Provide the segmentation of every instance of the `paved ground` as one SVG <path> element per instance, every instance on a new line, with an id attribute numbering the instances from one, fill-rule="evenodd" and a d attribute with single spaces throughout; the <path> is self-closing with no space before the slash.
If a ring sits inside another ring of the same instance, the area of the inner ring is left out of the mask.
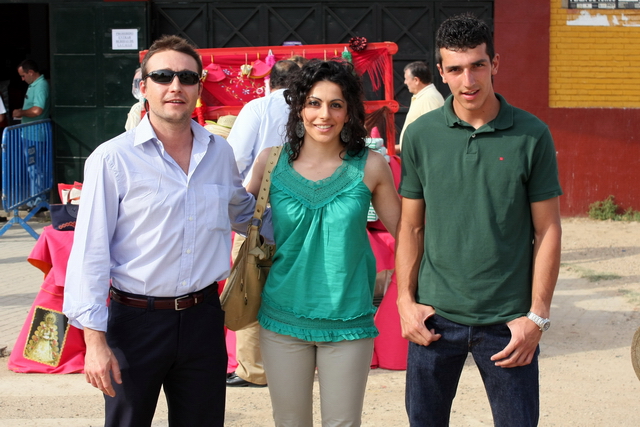
<path id="1" fill-rule="evenodd" d="M 545 335 L 541 344 L 541 426 L 639 426 L 640 418 L 637 409 L 640 398 L 640 383 L 632 370 L 629 353 L 631 338 L 640 324 L 640 223 L 610 224 L 571 219 L 564 222 L 563 265 L 553 304 L 553 326 Z M 103 424 L 101 394 L 85 383 L 83 375 L 15 374 L 6 368 L 7 357 L 0 359 L 0 427 L 99 426 Z M 13 226 L 0 240 L 0 347 L 12 348 L 42 283 L 42 273 L 25 261 L 36 241 L 19 226 Z M 362 425 L 372 427 L 398 427 L 407 425 L 403 402 L 404 372 L 377 369 L 370 373 Z M 492 426 L 491 415 L 477 370 L 470 360 L 465 367 L 452 412 L 451 426 Z M 227 427 L 259 427 L 272 425 L 268 389 L 229 389 L 227 396 Z M 160 399 L 154 427 L 167 426 L 165 400 Z M 591 280 L 600 273 L 617 273 L 611 277 Z M 30 222 L 38 233 L 46 224 Z"/>

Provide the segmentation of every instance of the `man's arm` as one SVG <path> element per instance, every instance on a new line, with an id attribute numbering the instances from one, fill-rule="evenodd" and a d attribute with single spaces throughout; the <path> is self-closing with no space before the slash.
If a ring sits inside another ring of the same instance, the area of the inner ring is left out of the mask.
<path id="1" fill-rule="evenodd" d="M 410 199 L 406 197 L 402 199 L 400 220 L 398 224 L 396 246 L 396 276 L 398 287 L 398 296 L 397 303 L 400 316 L 403 337 L 417 344 L 426 346 L 440 338 L 440 334 L 436 334 L 434 330 L 428 330 L 424 322 L 435 313 L 433 307 L 417 303 L 415 299 L 418 283 L 418 273 L 424 249 L 425 204 L 423 199 Z"/>
<path id="2" fill-rule="evenodd" d="M 114 397 L 116 394 L 111 382 L 110 372 L 112 372 L 114 380 L 118 385 L 122 383 L 120 367 L 115 356 L 107 343 L 105 332 L 95 330 L 88 328 L 84 328 L 84 337 L 86 345 L 85 363 L 84 368 L 86 381 L 110 397 Z"/>
<path id="3" fill-rule="evenodd" d="M 42 114 L 44 109 L 38 106 L 34 106 L 26 110 L 18 109 L 14 109 L 13 112 L 13 117 L 16 118 L 27 117 L 31 118 L 36 117 Z"/>
<path id="4" fill-rule="evenodd" d="M 550 314 L 550 307 L 559 272 L 561 248 L 561 224 L 558 197 L 530 204 L 534 229 L 533 267 L 532 286 L 532 300 L 530 311 L 544 318 L 548 318 Z M 507 323 L 512 333 L 512 338 L 504 350 L 492 356 L 491 360 L 496 361 L 496 366 L 507 368 L 526 365 L 531 362 L 542 334 L 537 325 L 528 318 L 523 316 Z"/>

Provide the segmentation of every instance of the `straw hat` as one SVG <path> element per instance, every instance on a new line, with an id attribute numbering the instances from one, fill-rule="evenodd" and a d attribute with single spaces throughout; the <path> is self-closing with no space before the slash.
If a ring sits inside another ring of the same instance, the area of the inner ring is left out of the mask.
<path id="1" fill-rule="evenodd" d="M 214 134 L 227 138 L 234 123 L 237 116 L 232 115 L 220 116 L 217 122 L 207 120 L 206 122 L 205 129 Z"/>
<path id="2" fill-rule="evenodd" d="M 631 351 L 631 356 L 633 368 L 639 380 L 640 378 L 640 327 L 636 331 L 632 340 Z"/>

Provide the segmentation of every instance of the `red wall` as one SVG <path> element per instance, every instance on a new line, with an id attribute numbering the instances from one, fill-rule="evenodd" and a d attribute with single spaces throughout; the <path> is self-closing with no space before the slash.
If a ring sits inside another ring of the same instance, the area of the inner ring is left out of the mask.
<path id="1" fill-rule="evenodd" d="M 550 2 L 532 2 L 528 0 L 494 0 L 494 31 L 496 51 L 500 56 L 500 66 L 495 81 L 496 91 L 504 96 L 511 104 L 535 114 L 549 125 L 556 144 L 561 182 L 564 194 L 561 198 L 562 216 L 585 216 L 591 203 L 602 200 L 611 195 L 615 196 L 616 203 L 625 209 L 630 207 L 640 211 L 640 138 L 636 134 L 640 128 L 640 109 L 564 108 L 549 108 L 549 36 Z"/>

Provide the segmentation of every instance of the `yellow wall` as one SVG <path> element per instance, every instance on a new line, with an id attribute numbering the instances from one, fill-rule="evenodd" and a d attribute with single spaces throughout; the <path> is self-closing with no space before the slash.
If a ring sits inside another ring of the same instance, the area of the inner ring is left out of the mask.
<path id="1" fill-rule="evenodd" d="M 565 9 L 561 7 L 562 0 L 551 0 L 549 98 L 551 107 L 570 107 L 587 108 L 591 107 L 632 108 L 640 108 L 640 10 L 587 10 Z"/>

